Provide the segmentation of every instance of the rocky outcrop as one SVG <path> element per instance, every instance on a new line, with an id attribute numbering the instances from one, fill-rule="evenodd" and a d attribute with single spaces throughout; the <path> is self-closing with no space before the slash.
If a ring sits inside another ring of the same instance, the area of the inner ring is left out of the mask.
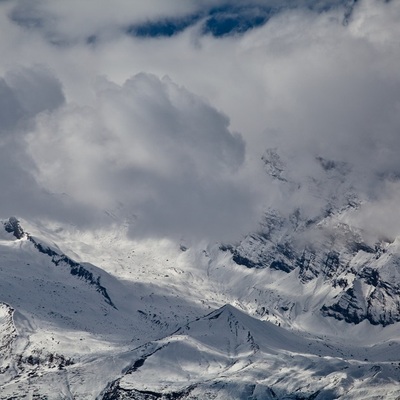
<path id="1" fill-rule="evenodd" d="M 4 228 L 8 233 L 12 233 L 17 239 L 21 239 L 24 237 L 25 233 L 22 228 L 19 221 L 16 217 L 10 217 L 7 222 L 3 222 L 4 226 Z"/>
<path id="2" fill-rule="evenodd" d="M 51 261 L 57 266 L 61 265 L 65 265 L 69 266 L 71 275 L 75 276 L 83 280 L 96 289 L 104 298 L 109 305 L 116 309 L 115 305 L 111 299 L 105 287 L 100 284 L 100 276 L 96 276 L 83 265 L 73 260 L 56 249 L 49 246 L 43 243 L 38 239 L 25 232 L 21 226 L 19 220 L 15 217 L 11 217 L 3 223 L 5 231 L 12 234 L 17 239 L 21 239 L 25 238 L 30 241 L 39 252 L 51 257 Z"/>
<path id="3" fill-rule="evenodd" d="M 297 210 L 285 217 L 276 211 L 266 213 L 260 230 L 247 236 L 239 244 L 221 246 L 222 250 L 230 252 L 234 262 L 247 268 L 268 269 L 286 274 L 294 274 L 292 279 L 298 279 L 298 285 L 321 285 L 321 279 L 324 284 L 332 287 L 332 296 L 327 296 L 323 304 L 318 305 L 322 315 L 355 324 L 368 320 L 371 324 L 386 326 L 400 321 L 400 286 L 398 282 L 389 280 L 388 276 L 396 275 L 396 262 L 392 262 L 398 250 L 394 249 L 394 256 L 386 254 L 387 243 L 368 244 L 364 239 L 361 231 L 341 221 L 340 216 L 354 207 L 349 205 L 340 210 L 331 210 L 310 221 L 303 217 L 301 212 Z M 323 168 L 329 170 L 337 167 L 335 163 L 322 160 Z M 382 276 L 380 270 L 387 270 L 387 276 Z"/>
<path id="4" fill-rule="evenodd" d="M 400 291 L 398 287 L 385 281 L 379 276 L 379 272 L 375 269 L 368 267 L 361 271 L 353 282 L 351 286 L 338 295 L 336 301 L 330 305 L 324 305 L 321 309 L 323 315 L 333 317 L 339 320 L 344 320 L 349 323 L 357 324 L 367 319 L 372 324 L 386 326 L 400 321 Z"/>
<path id="5" fill-rule="evenodd" d="M 53 263 L 57 266 L 61 264 L 69 266 L 71 275 L 73 275 L 84 280 L 89 284 L 95 287 L 96 291 L 100 293 L 104 298 L 107 303 L 116 309 L 116 307 L 109 296 L 106 288 L 100 284 L 100 276 L 96 276 L 89 270 L 79 263 L 73 260 L 67 256 L 53 249 L 46 245 L 42 244 L 39 240 L 28 235 L 28 240 L 30 240 L 38 251 L 51 257 Z"/>

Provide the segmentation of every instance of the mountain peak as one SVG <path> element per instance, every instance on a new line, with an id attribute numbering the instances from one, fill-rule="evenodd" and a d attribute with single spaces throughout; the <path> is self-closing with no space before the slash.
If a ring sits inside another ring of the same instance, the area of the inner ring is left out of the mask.
<path id="1" fill-rule="evenodd" d="M 12 233 L 17 239 L 22 239 L 25 235 L 25 233 L 20 224 L 20 222 L 16 217 L 12 216 L 8 219 L 8 221 L 3 222 L 4 226 L 4 228 L 8 233 Z"/>
<path id="2" fill-rule="evenodd" d="M 223 315 L 227 314 L 227 313 L 235 315 L 235 312 L 238 311 L 235 307 L 228 303 L 224 305 L 211 313 L 206 317 L 209 319 L 216 319 Z"/>

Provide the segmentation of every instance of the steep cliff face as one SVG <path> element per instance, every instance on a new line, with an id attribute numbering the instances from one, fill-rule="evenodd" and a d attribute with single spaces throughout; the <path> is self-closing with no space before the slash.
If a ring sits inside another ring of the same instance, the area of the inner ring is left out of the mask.
<path id="1" fill-rule="evenodd" d="M 400 321 L 399 284 L 398 280 L 392 278 L 398 276 L 399 254 L 398 243 L 379 242 L 371 245 L 364 241 L 360 232 L 344 223 L 339 223 L 340 214 L 326 217 L 317 222 L 303 225 L 300 229 L 292 230 L 292 222 L 290 218 L 285 220 L 274 214 L 266 216 L 263 228 L 259 233 L 251 234 L 236 246 L 222 246 L 221 250 L 231 252 L 233 261 L 246 268 L 271 269 L 295 276 L 299 286 L 303 285 L 316 287 L 322 283 L 331 288 L 331 292 L 336 294 L 325 303 L 320 304 L 321 314 L 356 324 L 366 320 L 375 325 L 379 324 L 384 326 Z"/>
<path id="2" fill-rule="evenodd" d="M 317 163 L 321 166 L 318 177 L 312 177 L 300 183 L 293 180 L 285 169 L 285 165 L 274 149 L 268 149 L 263 158 L 267 172 L 282 189 L 282 193 L 289 197 L 294 197 L 306 191 L 308 201 L 318 205 L 311 213 L 304 204 L 294 209 L 289 207 L 283 210 L 271 209 L 267 211 L 258 231 L 247 235 L 240 243 L 220 246 L 221 250 L 230 253 L 234 262 L 246 268 L 278 271 L 288 275 L 299 293 L 307 292 L 310 297 L 307 301 L 312 303 L 321 315 L 356 324 L 366 320 L 372 324 L 385 326 L 400 321 L 400 287 L 398 277 L 399 253 L 399 245 L 397 241 L 376 237 L 351 224 L 352 218 L 365 205 L 355 195 L 346 177 L 350 167 L 345 164 L 318 158 Z M 328 294 L 316 301 L 315 295 L 322 285 Z M 295 304 L 288 299 L 287 303 Z"/>

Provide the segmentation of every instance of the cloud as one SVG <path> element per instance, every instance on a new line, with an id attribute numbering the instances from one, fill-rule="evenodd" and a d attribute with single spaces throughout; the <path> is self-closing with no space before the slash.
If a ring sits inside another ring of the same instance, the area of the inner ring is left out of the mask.
<path id="1" fill-rule="evenodd" d="M 0 139 L 6 162 L 15 172 L 3 172 L 5 182 L 26 182 L 17 189 L 14 183 L 15 198 L 32 198 L 30 204 L 20 201 L 14 209 L 31 217 L 44 216 L 46 207 L 61 220 L 73 218 L 72 208 L 90 224 L 101 220 L 99 210 L 117 210 L 125 217 L 135 215 L 131 234 L 223 237 L 253 229 L 261 208 L 277 208 L 287 213 L 299 207 L 310 219 L 332 206 L 341 208 L 353 197 L 386 210 L 397 192 L 396 182 L 400 176 L 399 150 L 400 104 L 400 84 L 398 43 L 400 3 L 375 0 L 302 2 L 255 1 L 122 1 L 71 2 L 42 0 L 37 2 L 20 1 L 0 3 L 0 47 L 4 56 L 0 64 Z M 140 37 L 128 32 L 130 28 L 155 26 L 155 32 L 167 21 L 182 21 L 193 15 L 197 16 L 175 34 Z M 274 149 L 285 169 L 281 174 L 286 178 L 278 182 L 265 172 L 262 158 L 267 149 Z M 222 31 L 227 18 L 239 24 L 229 34 L 213 35 L 203 29 L 213 17 Z M 258 10 L 262 19 L 255 29 L 246 29 L 247 23 L 258 16 Z M 370 220 L 371 210 L 362 215 L 363 205 L 354 223 Z M 58 207 L 50 198 L 64 199 Z M 3 202 L 2 214 L 11 208 Z M 18 154 L 20 162 L 9 154 Z M 98 211 L 85 213 L 89 207 Z"/>
<path id="2" fill-rule="evenodd" d="M 33 3 L 25 0 L 19 0 L 9 11 L 8 15 L 11 20 L 22 28 L 39 33 L 55 44 L 72 44 L 81 39 L 104 33 L 112 33 L 135 22 L 143 21 L 150 18 L 161 18 L 167 16 L 184 16 L 198 9 L 199 6 L 190 1 L 178 0 L 172 0 L 167 3 L 161 0 L 154 0 L 150 3 L 146 3 L 139 0 L 128 1 L 124 0 L 117 0 L 112 3 L 104 0 L 88 0 L 83 3 L 76 0 L 72 0 L 67 3 L 59 0 L 54 1 L 42 0 Z"/>
<path id="3" fill-rule="evenodd" d="M 20 106 L 16 106 L 17 109 L 21 107 L 26 117 L 31 117 L 36 115 L 45 110 L 50 111 L 55 110 L 65 102 L 62 86 L 60 81 L 48 70 L 42 66 L 36 66 L 29 68 L 20 68 L 8 72 L 4 78 L 10 87 L 12 92 Z"/>
<path id="4" fill-rule="evenodd" d="M 1 130 L 3 134 L 11 133 L 12 130 L 22 116 L 23 112 L 20 104 L 17 99 L 15 94 L 12 90 L 8 85 L 4 79 L 0 79 L 0 112 Z"/>
<path id="5" fill-rule="evenodd" d="M 239 225 L 247 226 L 255 220 L 254 200 L 247 193 L 247 184 L 239 178 L 245 156 L 245 145 L 241 135 L 230 132 L 228 118 L 216 110 L 204 100 L 172 82 L 169 78 L 160 79 L 153 75 L 141 73 L 133 77 L 120 86 L 103 79 L 97 85 L 97 99 L 95 107 L 83 107 L 68 105 L 53 113 L 46 113 L 38 116 L 36 128 L 27 138 L 28 153 L 32 156 L 37 168 L 36 178 L 41 185 L 52 192 L 61 193 L 65 192 L 81 203 L 112 210 L 122 203 L 127 213 L 134 213 L 138 217 L 131 231 L 143 234 L 206 237 L 215 237 Z"/>
<path id="6" fill-rule="evenodd" d="M 84 3 L 74 0 L 68 2 L 44 0 L 33 2 L 26 0 L 18 0 L 8 13 L 10 19 L 22 28 L 41 35 L 52 44 L 64 46 L 69 46 L 82 41 L 89 43 L 94 43 L 98 40 L 123 34 L 144 37 L 172 36 L 198 23 L 202 26 L 200 32 L 218 37 L 241 34 L 253 28 L 261 26 L 267 22 L 270 17 L 288 9 L 310 9 L 319 12 L 345 6 L 347 16 L 351 13 L 354 0 L 327 0 L 320 2 L 309 0 L 298 1 L 288 0 L 284 1 L 280 0 L 174 0 L 166 2 L 161 0 L 154 0 L 145 3 L 139 0 L 117 0 L 112 3 L 102 0 L 88 0 Z"/>
<path id="7" fill-rule="evenodd" d="M 18 127 L 21 128 L 21 124 L 30 118 L 45 110 L 52 111 L 65 102 L 60 82 L 45 68 L 39 66 L 35 66 L 31 68 L 21 68 L 8 72 L 4 78 L 0 78 L 0 131 L 3 136 L 9 136 L 18 135 Z"/>
<path id="8" fill-rule="evenodd" d="M 7 73 L 0 81 L 0 182 L 1 186 L 0 195 L 0 208 L 3 218 L 13 215 L 29 218 L 55 219 L 60 218 L 72 222 L 87 221 L 88 210 L 83 207 L 73 207 L 71 203 L 55 197 L 42 187 L 38 185 L 32 175 L 35 165 L 26 150 L 24 144 L 26 133 L 33 123 L 32 118 L 42 112 L 52 112 L 64 103 L 64 99 L 61 84 L 48 69 L 38 66 L 30 68 L 20 68 Z"/>

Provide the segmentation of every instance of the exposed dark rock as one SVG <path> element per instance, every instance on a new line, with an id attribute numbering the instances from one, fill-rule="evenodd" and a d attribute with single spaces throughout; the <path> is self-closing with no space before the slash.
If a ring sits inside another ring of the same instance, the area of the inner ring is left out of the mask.
<path id="1" fill-rule="evenodd" d="M 234 250 L 233 253 L 232 258 L 233 260 L 236 264 L 245 266 L 248 268 L 260 268 L 264 267 L 259 263 L 256 263 L 251 260 L 248 258 L 241 255 L 238 251 Z"/>
<path id="2" fill-rule="evenodd" d="M 120 382 L 121 381 L 117 380 L 110 385 L 102 395 L 101 399 L 104 400 L 158 400 L 182 400 L 188 397 L 195 387 L 195 385 L 190 386 L 182 391 L 174 391 L 167 393 L 160 393 L 152 391 L 143 391 L 135 389 L 125 389 L 120 387 Z"/>
<path id="3" fill-rule="evenodd" d="M 277 152 L 277 148 L 276 150 L 271 148 L 266 150 L 266 151 L 262 157 L 262 160 L 264 163 L 266 171 L 270 176 L 278 180 L 286 181 L 284 174 L 286 166 Z"/>
<path id="4" fill-rule="evenodd" d="M 289 273 L 294 269 L 293 267 L 287 264 L 283 261 L 279 260 L 275 260 L 270 264 L 270 268 L 277 270 L 280 270 L 284 272 Z"/>
<path id="5" fill-rule="evenodd" d="M 299 277 L 302 283 L 306 283 L 317 277 L 319 273 L 318 269 L 314 265 L 314 263 L 316 256 L 315 252 L 310 250 L 305 249 L 302 254 L 302 255 L 297 261 L 297 266 L 300 268 Z"/>
<path id="6" fill-rule="evenodd" d="M 335 318 L 339 320 L 344 320 L 349 323 L 357 324 L 361 322 L 367 318 L 363 308 L 358 304 L 353 288 L 348 288 L 340 298 L 338 302 L 330 306 L 322 305 L 321 312 L 326 316 L 330 316 Z"/>
<path id="7" fill-rule="evenodd" d="M 22 228 L 19 221 L 16 217 L 10 217 L 9 220 L 4 223 L 4 227 L 6 231 L 13 234 L 17 239 L 21 239 L 24 237 L 25 233 Z"/>
<path id="8" fill-rule="evenodd" d="M 335 251 L 332 251 L 327 254 L 326 259 L 324 265 L 324 271 L 325 275 L 329 278 L 332 278 L 337 270 L 340 264 L 339 253 Z"/>
<path id="9" fill-rule="evenodd" d="M 348 286 L 348 282 L 347 279 L 343 278 L 338 278 L 340 279 L 333 280 L 333 287 L 336 288 L 338 286 L 344 289 Z"/>
<path id="10" fill-rule="evenodd" d="M 350 244 L 350 250 L 351 250 L 355 253 L 360 252 L 358 251 L 363 251 L 367 253 L 372 253 L 370 254 L 376 253 L 376 249 L 372 248 L 373 247 L 366 245 L 368 244 L 355 242 Z"/>
<path id="11" fill-rule="evenodd" d="M 360 272 L 359 277 L 364 279 L 367 284 L 372 286 L 377 287 L 380 282 L 380 278 L 379 273 L 376 269 L 369 268 L 365 268 Z"/>
<path id="12" fill-rule="evenodd" d="M 386 326 L 400 321 L 400 302 L 399 291 L 395 289 L 386 282 L 381 281 L 376 271 L 369 275 L 368 269 L 361 272 L 359 277 L 352 286 L 345 291 L 339 296 L 338 301 L 331 305 L 324 305 L 321 309 L 322 315 L 333 317 L 339 320 L 344 320 L 349 323 L 357 324 L 367 319 L 372 324 Z M 375 288 L 366 298 L 360 291 L 355 290 L 355 285 L 367 284 Z"/>

